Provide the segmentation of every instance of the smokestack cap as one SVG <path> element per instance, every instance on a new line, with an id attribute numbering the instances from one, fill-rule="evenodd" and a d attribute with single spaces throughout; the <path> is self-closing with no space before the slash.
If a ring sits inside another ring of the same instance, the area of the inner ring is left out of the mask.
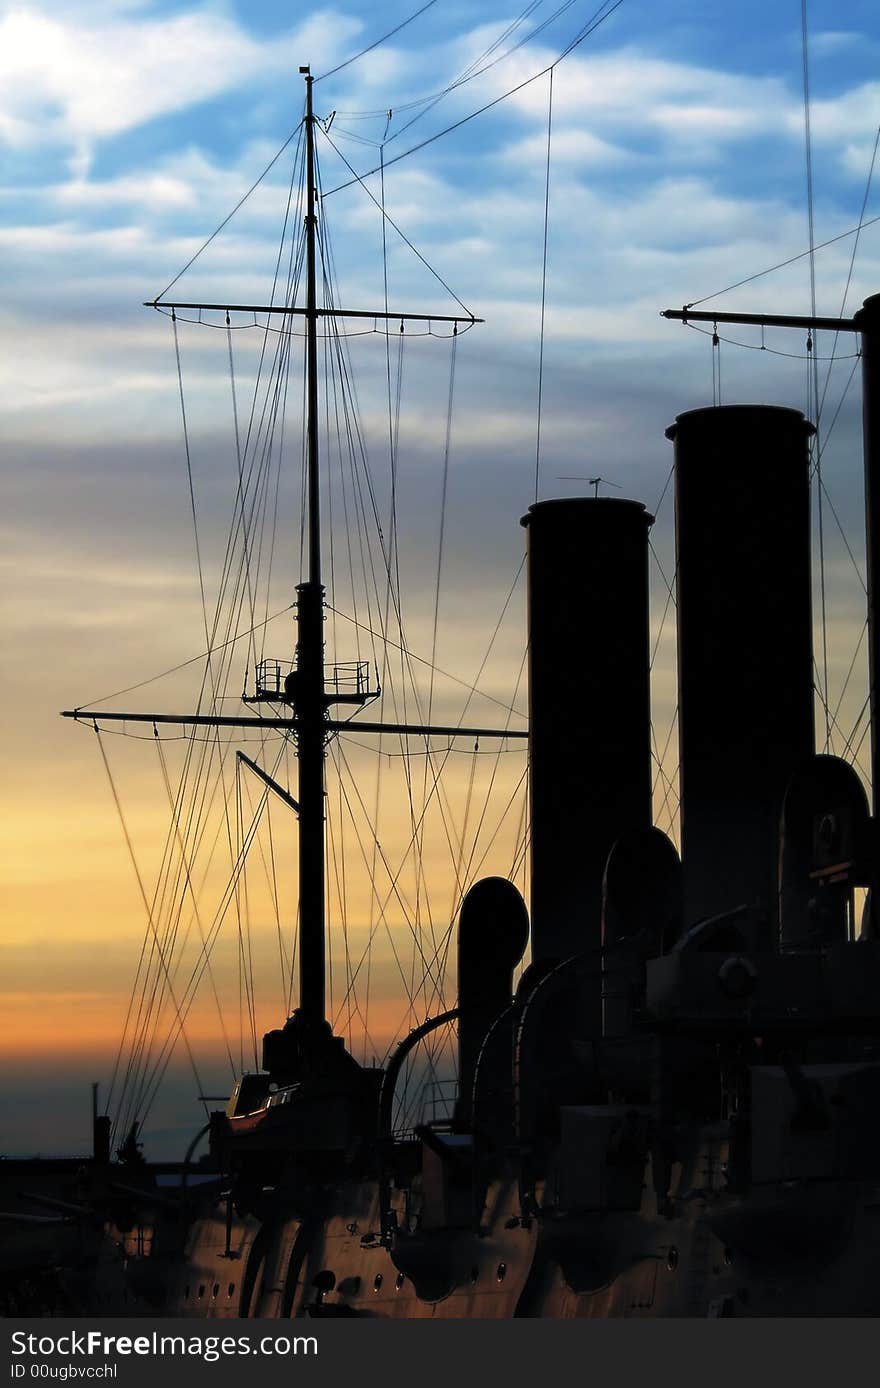
<path id="1" fill-rule="evenodd" d="M 880 294 L 875 294 L 865 300 L 862 307 L 854 315 L 853 321 L 860 332 L 876 332 L 880 327 Z"/>
<path id="2" fill-rule="evenodd" d="M 753 436 L 758 429 L 767 432 L 801 426 L 808 437 L 815 433 L 815 426 L 799 411 L 785 406 L 737 404 L 704 407 L 683 412 L 677 416 L 675 422 L 665 430 L 665 437 L 674 441 L 683 429 L 692 437 L 702 435 L 717 437 L 718 430 L 748 432 Z"/>
<path id="3" fill-rule="evenodd" d="M 603 496 L 597 497 L 555 498 L 537 502 L 530 506 L 527 514 L 521 518 L 520 524 L 527 528 L 534 519 L 543 518 L 557 523 L 582 525 L 596 523 L 604 527 L 618 523 L 625 526 L 632 524 L 639 512 L 647 527 L 653 524 L 654 516 L 648 513 L 643 503 L 629 499 Z"/>

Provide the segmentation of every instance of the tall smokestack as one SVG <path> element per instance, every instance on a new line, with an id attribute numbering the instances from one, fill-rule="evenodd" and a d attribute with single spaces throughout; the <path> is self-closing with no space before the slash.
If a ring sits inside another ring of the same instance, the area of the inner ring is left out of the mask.
<path id="1" fill-rule="evenodd" d="M 529 671 L 532 950 L 534 963 L 554 962 L 601 944 L 602 880 L 608 854 L 619 834 L 629 829 L 649 828 L 651 821 L 651 773 L 648 600 L 648 532 L 653 519 L 639 502 L 598 497 L 543 501 L 532 506 L 522 522 L 528 533 Z M 597 1035 L 602 1023 L 598 986 L 594 1018 Z"/>
<path id="2" fill-rule="evenodd" d="M 675 444 L 680 774 L 685 926 L 743 905 L 756 906 L 772 920 L 775 913 L 778 825 L 788 778 L 814 750 L 808 439 L 814 429 L 798 411 L 781 407 L 732 405 L 687 411 L 665 433 Z"/>

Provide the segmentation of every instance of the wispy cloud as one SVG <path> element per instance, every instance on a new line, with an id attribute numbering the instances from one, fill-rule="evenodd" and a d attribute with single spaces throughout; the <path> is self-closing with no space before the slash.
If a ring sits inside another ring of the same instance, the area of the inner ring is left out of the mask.
<path id="1" fill-rule="evenodd" d="M 244 85 L 250 86 L 291 73 L 297 51 L 307 50 L 318 64 L 329 64 L 360 29 L 360 21 L 329 11 L 315 13 L 279 40 L 256 40 L 235 20 L 207 7 L 174 14 L 149 14 L 139 5 L 72 7 L 60 13 L 36 5 L 11 9 L 0 22 L 0 135 L 11 145 L 29 148 L 54 141 L 69 149 L 73 173 L 84 176 L 96 141 L 133 129 L 159 116 L 175 113 Z"/>

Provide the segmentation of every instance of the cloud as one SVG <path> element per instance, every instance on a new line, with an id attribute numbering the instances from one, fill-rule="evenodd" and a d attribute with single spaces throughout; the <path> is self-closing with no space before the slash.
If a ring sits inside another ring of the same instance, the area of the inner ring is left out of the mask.
<path id="1" fill-rule="evenodd" d="M 880 123 L 880 82 L 865 82 L 833 98 L 813 100 L 811 104 L 811 131 L 814 137 L 826 141 L 838 142 L 859 137 L 875 131 Z M 798 130 L 797 119 L 792 116 L 793 129 Z M 803 130 L 803 114 L 800 118 L 800 129 Z"/>
<path id="2" fill-rule="evenodd" d="M 166 174 L 153 173 L 145 176 L 125 176 L 93 182 L 85 178 L 75 178 L 59 187 L 54 195 L 60 205 L 78 208 L 106 208 L 114 205 L 127 206 L 140 205 L 167 210 L 194 207 L 196 200 L 192 186 L 183 180 Z"/>
<path id="3" fill-rule="evenodd" d="M 582 167 L 606 166 L 632 160 L 635 156 L 634 152 L 602 139 L 588 131 L 575 129 L 562 129 L 551 138 L 551 159 L 553 166 L 560 162 Z M 516 164 L 539 164 L 547 159 L 547 137 L 537 134 L 511 144 L 505 151 L 504 157 Z"/>
<path id="4" fill-rule="evenodd" d="M 866 35 L 853 30 L 827 30 L 814 33 L 809 37 L 809 46 L 812 53 L 821 55 L 839 52 L 865 43 Z"/>
<path id="5" fill-rule="evenodd" d="M 99 7 L 78 17 L 75 8 L 60 17 L 38 6 L 13 8 L 0 21 L 0 132 L 9 143 L 23 148 L 55 141 L 73 148 L 76 172 L 83 174 L 95 141 L 125 132 L 157 117 L 197 104 L 238 86 L 256 84 L 291 72 L 297 52 L 309 51 L 316 66 L 328 65 L 361 27 L 360 21 L 328 11 L 316 13 L 281 39 L 254 40 L 236 21 L 205 7 L 173 15 L 144 14 L 139 6 Z"/>
<path id="6" fill-rule="evenodd" d="M 637 130 L 644 136 L 653 126 L 673 133 L 699 124 L 708 127 L 709 133 L 719 138 L 737 137 L 762 125 L 766 130 L 793 101 L 780 78 L 748 75 L 655 57 L 631 46 L 600 54 L 578 53 L 561 65 L 554 77 L 554 114 L 563 122 L 586 119 L 601 126 L 610 121 L 622 129 Z M 536 115 L 547 110 L 547 83 L 536 80 L 510 99 L 520 110 Z M 516 77 L 523 81 L 538 65 L 534 51 L 527 56 L 518 56 Z M 547 51 L 546 62 L 554 57 Z"/>

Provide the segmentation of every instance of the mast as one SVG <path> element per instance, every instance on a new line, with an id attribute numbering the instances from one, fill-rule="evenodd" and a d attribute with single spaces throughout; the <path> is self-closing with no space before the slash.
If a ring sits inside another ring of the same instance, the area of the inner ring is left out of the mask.
<path id="1" fill-rule="evenodd" d="M 321 581 L 317 337 L 316 247 L 317 218 L 312 91 L 313 78 L 308 67 L 300 69 L 306 81 L 306 114 L 305 118 L 307 193 L 305 224 L 307 275 L 306 322 L 307 372 L 307 477 L 309 554 L 308 581 L 297 587 L 297 634 L 296 675 L 294 699 L 298 725 L 297 745 L 299 818 L 300 1010 L 312 1022 L 323 1022 L 325 1014 L 325 856 L 324 833 L 325 762 L 325 698 L 323 660 L 323 586 Z"/>
<path id="2" fill-rule="evenodd" d="M 880 295 L 867 298 L 853 318 L 861 337 L 863 404 L 863 435 L 866 547 L 866 571 L 869 665 L 869 697 L 871 753 L 872 805 L 874 817 L 880 816 Z"/>
<path id="3" fill-rule="evenodd" d="M 317 218 L 314 143 L 314 123 L 312 89 L 313 78 L 308 67 L 299 69 L 306 77 L 306 149 L 307 199 L 305 223 L 306 234 L 307 282 L 306 320 L 307 332 L 307 379 L 308 401 L 307 440 L 309 525 L 309 583 L 314 586 L 321 587 L 320 522 L 320 504 L 318 454 L 317 334 L 316 251 Z"/>
<path id="4" fill-rule="evenodd" d="M 322 581 L 321 542 L 317 327 L 319 319 L 372 318 L 375 322 L 410 321 L 472 325 L 484 321 L 465 310 L 455 314 L 421 313 L 319 306 L 317 292 L 317 190 L 313 80 L 308 64 L 299 68 L 306 82 L 305 139 L 306 181 L 305 233 L 306 243 L 306 305 L 249 304 L 247 313 L 306 318 L 306 487 L 308 562 L 307 579 L 296 588 L 296 652 L 293 672 L 264 685 L 257 667 L 255 693 L 244 702 L 290 705 L 289 712 L 268 717 L 150 713 L 108 713 L 111 721 L 220 726 L 273 728 L 296 738 L 298 794 L 293 798 L 249 758 L 244 760 L 284 799 L 298 815 L 299 903 L 299 1018 L 317 1030 L 325 1023 L 325 750 L 327 740 L 350 723 L 328 716 L 332 704 L 346 704 L 361 707 L 380 695 L 380 689 L 370 689 L 367 667 L 358 671 L 354 690 L 341 689 L 337 670 L 325 680 L 323 626 L 325 593 Z M 526 733 L 508 729 L 386 723 L 357 724 L 364 733 L 394 732 L 407 736 L 520 738 Z M 165 312 L 184 307 L 225 314 L 246 309 L 242 304 L 173 301 L 159 297 L 146 305 Z M 104 711 L 79 709 L 65 710 L 61 716 L 88 720 L 96 727 Z"/>

